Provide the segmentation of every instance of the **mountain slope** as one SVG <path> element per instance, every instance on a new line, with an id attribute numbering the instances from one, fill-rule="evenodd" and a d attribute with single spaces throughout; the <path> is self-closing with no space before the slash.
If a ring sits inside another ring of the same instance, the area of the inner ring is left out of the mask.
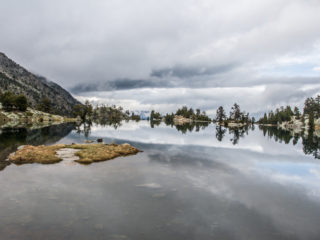
<path id="1" fill-rule="evenodd" d="M 71 94 L 57 84 L 49 81 L 45 78 L 31 73 L 10 59 L 4 54 L 0 52 L 0 91 L 3 92 L 7 91 L 11 91 L 16 94 L 24 94 L 27 98 L 31 106 L 31 107 L 35 108 L 42 99 L 46 97 L 50 99 L 52 104 L 53 112 L 57 114 L 64 115 L 71 115 L 72 111 L 74 105 L 79 104 L 79 102 L 71 96 Z"/>

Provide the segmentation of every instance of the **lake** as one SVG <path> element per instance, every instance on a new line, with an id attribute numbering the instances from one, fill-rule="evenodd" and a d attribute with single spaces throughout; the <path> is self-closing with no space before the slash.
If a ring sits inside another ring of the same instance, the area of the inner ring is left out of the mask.
<path id="1" fill-rule="evenodd" d="M 310 136 L 303 138 L 275 128 L 260 128 L 256 126 L 241 130 L 220 128 L 213 124 L 201 126 L 167 126 L 163 124 L 151 124 L 147 121 L 131 122 L 103 126 L 97 125 L 76 127 L 71 124 L 67 124 L 37 129 L 4 129 L 0 130 L 0 218 L 0 239 L 82 239 L 165 240 L 248 239 L 320 239 L 320 176 L 319 143 L 318 138 Z M 26 144 L 82 143 L 86 140 L 95 140 L 102 137 L 105 143 L 129 143 L 143 151 L 137 155 L 86 165 L 63 161 L 57 164 L 43 165 L 39 164 L 11 165 L 4 161 L 10 153 L 16 150 L 18 146 Z"/>

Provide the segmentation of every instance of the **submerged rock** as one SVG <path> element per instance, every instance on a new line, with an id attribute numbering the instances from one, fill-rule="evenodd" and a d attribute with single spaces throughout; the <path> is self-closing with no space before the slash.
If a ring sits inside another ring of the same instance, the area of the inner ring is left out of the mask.
<path id="1" fill-rule="evenodd" d="M 71 165 L 74 164 L 75 161 L 79 160 L 79 157 L 74 154 L 80 150 L 68 148 L 63 148 L 56 151 L 56 156 L 59 158 L 63 159 L 66 163 Z"/>
<path id="2" fill-rule="evenodd" d="M 192 119 L 183 117 L 184 116 L 176 115 L 175 115 L 173 120 L 174 122 L 174 124 L 178 125 L 182 125 L 186 123 L 191 123 L 192 121 Z"/>

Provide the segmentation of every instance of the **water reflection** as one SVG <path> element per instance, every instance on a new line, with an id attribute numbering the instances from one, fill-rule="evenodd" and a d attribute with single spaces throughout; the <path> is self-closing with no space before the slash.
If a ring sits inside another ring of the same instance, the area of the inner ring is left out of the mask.
<path id="1" fill-rule="evenodd" d="M 119 120 L 115 120 L 111 121 L 107 119 L 109 118 L 99 118 L 101 119 L 96 119 L 94 122 L 94 123 L 104 127 L 109 126 L 114 127 L 112 128 L 117 129 L 122 126 L 123 122 L 128 122 L 127 120 L 123 121 Z M 93 124 L 91 123 L 90 123 L 91 125 Z"/>
<path id="2" fill-rule="evenodd" d="M 302 149 L 306 146 L 314 152 L 315 138 L 291 134 L 274 129 L 264 129 L 251 126 L 244 128 L 226 128 L 210 124 L 204 128 L 188 127 L 184 134 L 174 126 L 167 126 L 162 123 L 150 128 L 150 122 L 141 121 L 105 125 L 89 124 L 78 126 L 63 125 L 41 130 L 16 129 L 8 129 L 0 134 L 0 149 L 4 150 L 12 145 L 33 144 L 69 143 L 74 142 L 81 143 L 88 139 L 104 138 L 104 142 L 129 143 L 145 152 L 137 155 L 85 166 L 79 165 L 68 165 L 63 162 L 52 165 L 33 164 L 20 166 L 12 165 L 0 173 L 0 239 L 129 239 L 172 240 L 199 239 L 203 240 L 216 239 L 320 239 L 320 232 L 318 225 L 320 218 L 320 162 L 303 153 Z"/>
<path id="3" fill-rule="evenodd" d="M 192 131 L 198 132 L 207 128 L 210 124 L 210 122 L 195 122 L 180 124 L 176 124 L 172 123 L 164 122 L 166 126 L 171 126 L 172 128 L 174 127 L 175 129 L 183 134 L 185 134 L 188 132 L 194 132 Z M 150 127 L 153 128 L 154 128 L 161 125 L 163 123 L 160 121 L 150 121 Z"/>
<path id="4" fill-rule="evenodd" d="M 222 141 L 224 136 L 225 136 L 227 130 L 223 127 L 219 125 L 217 125 L 216 128 L 216 139 L 220 142 Z"/>
<path id="5" fill-rule="evenodd" d="M 0 170 L 2 170 L 9 164 L 6 160 L 9 154 L 15 151 L 19 146 L 24 145 L 30 144 L 35 145 L 46 145 L 53 144 L 69 134 L 75 126 L 72 124 L 62 124 L 60 125 L 55 125 L 42 128 L 35 129 L 21 128 L 4 128 L 0 130 Z"/>
<path id="6" fill-rule="evenodd" d="M 269 127 L 259 126 L 259 127 L 263 132 L 264 135 L 273 140 L 280 143 L 290 144 L 292 142 L 293 145 L 297 145 L 301 140 L 302 145 L 302 149 L 305 154 L 314 156 L 314 158 L 319 159 L 320 159 L 320 152 L 319 154 L 320 146 L 320 139 L 316 131 L 315 133 L 311 132 L 297 132 L 284 130 L 276 127 Z"/>

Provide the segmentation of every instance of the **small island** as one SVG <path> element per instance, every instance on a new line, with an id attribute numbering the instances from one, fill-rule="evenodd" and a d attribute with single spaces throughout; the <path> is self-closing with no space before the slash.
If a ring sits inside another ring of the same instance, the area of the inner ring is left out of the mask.
<path id="1" fill-rule="evenodd" d="M 65 159 L 57 152 L 62 150 L 66 150 L 70 153 L 68 157 L 73 157 L 75 162 L 83 164 L 90 164 L 94 162 L 99 162 L 108 160 L 113 159 L 117 157 L 126 156 L 136 154 L 141 151 L 127 143 L 123 144 L 113 144 L 115 143 L 108 144 L 99 143 L 95 144 L 72 144 L 68 145 L 64 144 L 60 144 L 48 146 L 40 145 L 42 146 L 35 146 L 29 145 L 23 146 L 18 150 L 14 153 L 10 155 L 8 159 L 11 163 L 18 164 L 35 163 L 48 164 L 57 163 Z"/>

